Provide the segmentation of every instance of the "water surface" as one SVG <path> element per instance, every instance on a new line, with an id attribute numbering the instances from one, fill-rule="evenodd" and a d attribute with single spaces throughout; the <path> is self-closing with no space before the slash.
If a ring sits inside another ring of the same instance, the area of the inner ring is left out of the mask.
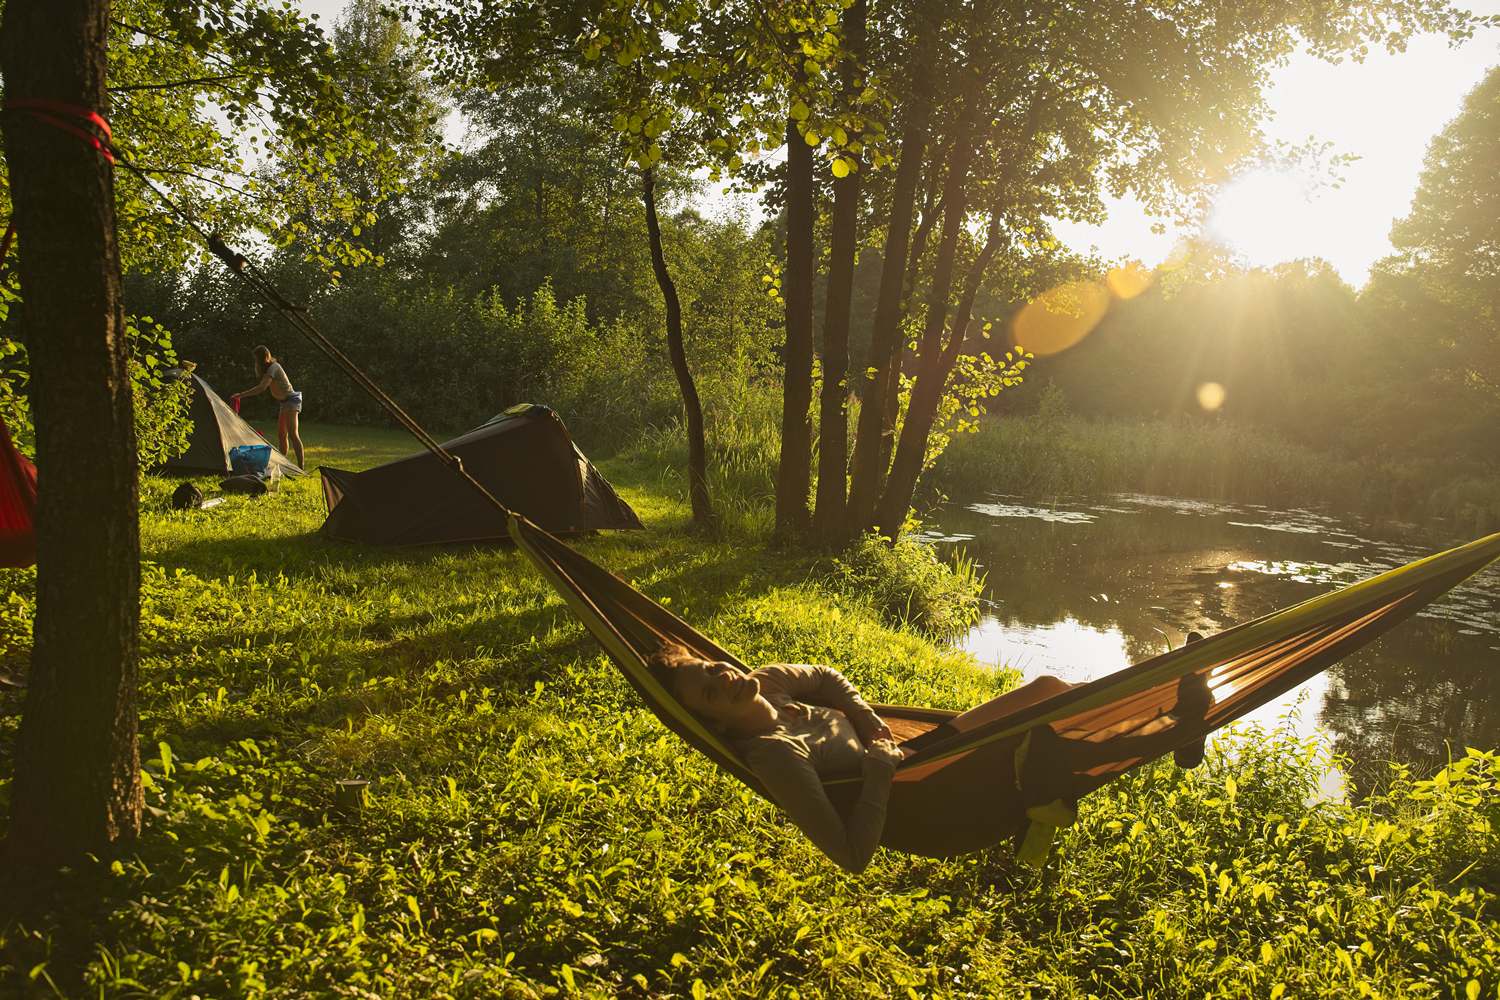
<path id="1" fill-rule="evenodd" d="M 985 617 L 960 643 L 984 662 L 1014 666 L 1029 678 L 1047 672 L 1071 681 L 1091 680 L 1181 644 L 1188 630 L 1211 633 L 1468 540 L 1402 523 L 1371 523 L 1312 510 L 1289 510 L 1132 494 L 1034 499 L 996 495 L 981 502 L 949 505 L 930 521 L 927 537 L 944 547 L 961 547 L 988 572 Z M 1272 723 L 1295 709 L 1298 732 L 1318 735 L 1353 761 L 1353 776 L 1361 786 L 1378 779 L 1386 760 L 1398 760 L 1430 772 L 1466 746 L 1500 747 L 1500 570 L 1492 567 L 1371 644 L 1249 718 Z"/>

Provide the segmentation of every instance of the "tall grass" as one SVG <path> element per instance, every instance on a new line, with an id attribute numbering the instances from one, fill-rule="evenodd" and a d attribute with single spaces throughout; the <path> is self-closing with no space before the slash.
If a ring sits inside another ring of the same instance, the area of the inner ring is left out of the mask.
<path id="1" fill-rule="evenodd" d="M 1500 530 L 1500 476 L 1452 478 L 1424 465 L 1398 463 L 1378 457 L 1360 461 L 1323 454 L 1264 430 L 1235 424 L 1194 421 L 1100 421 L 1068 415 L 1042 415 L 988 418 L 977 433 L 955 439 L 935 470 L 931 485 L 954 497 L 971 497 L 994 492 L 1044 495 L 1131 491 L 1286 506 L 1325 503 L 1353 512 L 1400 517 L 1447 516 L 1468 534 Z"/>
<path id="2" fill-rule="evenodd" d="M 775 480 L 780 451 L 781 398 L 778 387 L 737 380 L 724 385 L 707 385 L 703 392 L 710 492 L 718 516 L 728 530 L 747 535 L 766 535 L 773 525 Z M 616 457 L 677 495 L 686 496 L 688 450 L 685 429 L 680 417 L 645 430 Z"/>

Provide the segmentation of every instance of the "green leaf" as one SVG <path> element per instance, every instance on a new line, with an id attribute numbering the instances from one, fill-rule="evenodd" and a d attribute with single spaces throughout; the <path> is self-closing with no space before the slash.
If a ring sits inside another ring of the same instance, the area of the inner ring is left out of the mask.
<path id="1" fill-rule="evenodd" d="M 791 118 L 799 122 L 806 121 L 810 113 L 809 109 L 805 103 L 799 98 L 792 105 L 789 113 Z"/>

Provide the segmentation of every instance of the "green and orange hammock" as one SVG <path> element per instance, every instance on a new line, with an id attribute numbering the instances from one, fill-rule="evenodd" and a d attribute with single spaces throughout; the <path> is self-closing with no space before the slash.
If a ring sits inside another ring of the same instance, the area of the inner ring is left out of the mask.
<path id="1" fill-rule="evenodd" d="M 1249 622 L 1011 712 L 998 703 L 961 713 L 928 708 L 876 705 L 907 754 L 896 771 L 882 843 L 895 850 L 941 858 L 1019 839 L 1023 860 L 1042 860 L 1057 825 L 1071 821 L 1076 800 L 1130 769 L 1178 748 L 1199 748 L 1208 734 L 1287 692 L 1428 604 L 1500 556 L 1499 533 Z M 764 790 L 730 745 L 687 711 L 646 667 L 648 658 L 665 640 L 677 641 L 703 657 L 749 669 L 735 656 L 620 579 L 502 504 L 314 325 L 306 312 L 286 300 L 250 261 L 209 236 L 210 250 L 337 364 L 424 445 L 506 517 L 510 536 L 560 594 L 661 721 L 716 764 L 764 796 Z M 832 776 L 824 783 L 835 804 L 847 806 L 859 795 L 859 777 Z"/>
<path id="2" fill-rule="evenodd" d="M 1057 826 L 1071 821 L 1076 800 L 1117 776 L 1175 748 L 1200 744 L 1206 736 L 1288 691 L 1381 634 L 1500 557 L 1498 533 L 1239 625 L 997 718 L 983 706 L 964 713 L 905 706 L 873 705 L 901 742 L 906 758 L 896 769 L 882 845 L 903 852 L 944 858 L 1018 838 L 1023 861 L 1043 858 Z M 647 668 L 647 659 L 664 641 L 676 641 L 704 658 L 750 669 L 732 654 L 617 577 L 518 515 L 509 515 L 510 536 L 559 593 L 662 722 L 699 751 L 760 794 L 766 794 L 730 744 L 687 711 Z M 1214 697 L 1196 713 L 1180 711 L 1185 678 L 1194 678 Z M 828 778 L 826 788 L 836 804 L 852 804 L 860 779 L 850 776 Z"/>

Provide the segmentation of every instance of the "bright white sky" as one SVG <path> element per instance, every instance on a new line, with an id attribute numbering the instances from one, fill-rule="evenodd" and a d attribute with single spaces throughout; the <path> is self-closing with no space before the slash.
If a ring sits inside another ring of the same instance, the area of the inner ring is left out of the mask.
<path id="1" fill-rule="evenodd" d="M 1218 199 L 1209 233 L 1230 246 L 1246 265 L 1265 265 L 1305 257 L 1326 258 L 1353 286 L 1363 285 L 1372 263 L 1390 252 L 1388 236 L 1393 221 L 1407 213 L 1430 139 L 1457 114 L 1463 98 L 1500 59 L 1500 30 L 1490 30 L 1455 51 L 1439 38 L 1418 37 L 1400 54 L 1373 53 L 1362 63 L 1327 64 L 1308 56 L 1297 56 L 1276 74 L 1268 98 L 1274 116 L 1266 130 L 1270 140 L 1302 145 L 1310 139 L 1333 142 L 1332 153 L 1359 157 L 1341 170 L 1345 183 L 1333 189 L 1322 178 L 1263 172 L 1232 181 Z M 1152 222 L 1132 199 L 1109 203 L 1109 219 L 1099 227 L 1058 223 L 1058 236 L 1079 251 L 1093 248 L 1108 259 L 1135 258 L 1150 266 L 1162 262 L 1186 233 L 1169 225 L 1166 234 L 1151 233 Z M 345 0 L 298 0 L 299 6 L 330 30 Z M 1469 6 L 1480 14 L 1500 14 L 1500 0 L 1477 0 Z"/>
<path id="2" fill-rule="evenodd" d="M 1500 59 L 1500 31 L 1491 29 L 1456 51 L 1434 36 L 1417 37 L 1402 54 L 1373 53 L 1362 63 L 1329 64 L 1308 56 L 1298 56 L 1276 74 L 1267 99 L 1275 116 L 1266 129 L 1269 138 L 1299 145 L 1311 138 L 1333 142 L 1333 153 L 1360 157 L 1342 169 L 1344 184 L 1334 190 L 1313 177 L 1259 173 L 1227 186 L 1210 221 L 1211 234 L 1232 247 L 1247 265 L 1266 265 L 1306 257 L 1322 257 L 1356 288 L 1364 284 L 1372 263 L 1390 252 L 1389 233 L 1393 221 L 1408 212 L 1430 140 L 1459 112 L 1462 99 Z M 1095 247 L 1107 258 L 1136 257 L 1149 266 L 1162 262 L 1185 233 L 1170 227 L 1165 235 L 1152 234 L 1151 221 L 1132 200 L 1111 203 L 1108 222 L 1099 226 L 1057 225 L 1062 241 L 1079 250 Z M 1500 0 L 1485 0 L 1469 5 L 1478 14 L 1500 13 Z"/>

